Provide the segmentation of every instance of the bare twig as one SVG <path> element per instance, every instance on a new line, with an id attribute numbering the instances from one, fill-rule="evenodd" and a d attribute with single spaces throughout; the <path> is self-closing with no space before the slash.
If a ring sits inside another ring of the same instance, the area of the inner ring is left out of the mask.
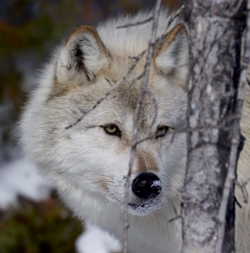
<path id="1" fill-rule="evenodd" d="M 240 189 L 242 194 L 244 203 L 248 203 L 247 196 L 245 192 L 244 188 L 237 180 L 236 184 Z"/>
<path id="2" fill-rule="evenodd" d="M 235 120 L 233 123 L 233 129 L 232 127 L 233 134 L 231 143 L 231 147 L 228 171 L 224 187 L 221 201 L 217 219 L 218 221 L 218 238 L 216 246 L 216 253 L 221 253 L 223 242 L 225 230 L 225 218 L 228 202 L 230 191 L 233 183 L 235 179 L 235 171 L 237 160 L 238 152 L 238 148 L 240 141 L 240 128 L 239 121 Z M 250 10 L 249 12 L 250 6 L 250 0 L 248 0 L 247 10 L 248 8 L 247 17 L 246 38 L 244 42 L 244 48 L 245 50 L 243 58 L 242 70 L 240 76 L 237 98 L 236 111 L 236 115 L 241 115 L 242 111 L 244 98 L 247 81 L 248 68 L 250 56 Z"/>
<path id="3" fill-rule="evenodd" d="M 176 220 L 181 218 L 181 215 L 179 215 L 169 220 L 169 222 L 172 222 Z"/>
<path id="4" fill-rule="evenodd" d="M 250 181 L 250 176 L 242 185 L 242 187 L 245 187 Z"/>
<path id="5" fill-rule="evenodd" d="M 134 62 L 128 71 L 125 76 L 124 76 L 112 86 L 110 90 L 101 98 L 96 102 L 92 108 L 85 112 L 81 112 L 84 114 L 79 118 L 72 124 L 66 127 L 65 129 L 68 129 L 73 127 L 79 123 L 86 115 L 87 114 L 93 110 L 104 100 L 111 94 L 113 90 L 114 90 L 129 76 L 140 60 L 146 52 L 146 50 L 144 50 L 141 54 L 136 57 L 132 57 L 136 60 Z"/>
<path id="6" fill-rule="evenodd" d="M 242 194 L 244 203 L 248 203 L 248 200 L 245 189 L 244 189 L 247 184 L 250 183 L 250 177 L 241 184 L 237 181 L 236 184 L 240 189 Z"/>
<path id="7" fill-rule="evenodd" d="M 237 122 L 236 122 L 234 127 L 233 134 L 234 135 L 231 142 L 231 147 L 229 165 L 228 171 L 226 179 L 223 190 L 223 193 L 221 201 L 217 219 L 218 225 L 218 237 L 216 247 L 216 253 L 221 253 L 224 238 L 225 228 L 225 217 L 228 203 L 229 197 L 233 182 L 234 182 L 235 178 L 235 169 L 237 161 L 237 156 L 239 141 L 239 126 L 235 125 L 239 123 Z"/>
<path id="8" fill-rule="evenodd" d="M 207 124 L 201 127 L 190 128 L 178 129 L 172 129 L 171 132 L 167 133 L 167 135 L 171 135 L 171 140 L 170 142 L 172 143 L 176 134 L 189 133 L 189 132 L 200 131 L 200 132 L 210 130 L 230 130 L 230 127 L 228 127 L 224 126 L 225 122 L 224 120 L 222 124 L 218 124 L 218 126 L 209 125 Z M 162 137 L 164 135 L 160 134 L 152 134 L 136 142 L 135 145 L 136 146 L 141 143 L 145 141 L 153 139 L 158 137 Z M 238 116 L 234 116 L 236 117 L 231 116 L 226 122 L 230 122 L 233 120 L 239 119 L 242 117 Z M 250 182 L 250 178 L 246 181 L 248 182 L 244 182 L 243 186 L 249 182 Z M 153 123 L 155 122 L 154 120 Z"/>
<path id="9" fill-rule="evenodd" d="M 172 23 L 181 13 L 184 9 L 185 7 L 185 5 L 183 5 L 173 14 L 175 15 L 172 15 L 169 19 L 166 27 L 164 33 L 166 33 L 169 27 Z"/>
<path id="10" fill-rule="evenodd" d="M 185 6 L 186 5 L 182 5 L 169 19 L 164 32 L 160 38 L 159 49 L 160 50 L 162 46 L 162 44 L 163 38 L 167 31 L 169 27 L 172 23 L 181 13 L 184 10 Z"/>
<path id="11" fill-rule="evenodd" d="M 157 102 L 153 94 L 148 90 L 147 89 L 146 93 L 149 97 L 153 103 L 155 108 L 154 109 L 154 116 L 152 120 L 152 122 L 150 127 L 152 130 L 153 125 L 155 122 L 157 117 L 158 109 Z"/>
<path id="12" fill-rule="evenodd" d="M 153 21 L 153 17 L 150 17 L 146 19 L 145 20 L 133 23 L 131 23 L 124 25 L 116 27 L 117 29 L 126 28 L 130 27 L 135 26 L 141 25 L 151 21 L 152 19 Z"/>
<path id="13" fill-rule="evenodd" d="M 135 112 L 133 122 L 134 126 L 133 131 L 133 137 L 132 141 L 131 154 L 129 164 L 128 172 L 125 185 L 124 204 L 124 224 L 123 249 L 123 253 L 127 253 L 128 251 L 128 230 L 129 226 L 128 219 L 128 209 L 129 189 L 130 179 L 135 156 L 135 145 L 137 138 L 137 124 L 139 113 L 141 106 L 143 98 L 147 90 L 148 81 L 151 62 L 153 54 L 153 51 L 156 40 L 156 36 L 160 11 L 161 4 L 162 0 L 157 0 L 153 16 L 153 20 L 151 37 L 147 52 L 147 57 L 145 67 L 145 73 L 143 77 L 142 85 L 140 94 L 138 98 Z"/>
<path id="14" fill-rule="evenodd" d="M 242 209 L 242 205 L 241 205 L 236 197 L 234 197 L 235 202 L 240 209 Z"/>

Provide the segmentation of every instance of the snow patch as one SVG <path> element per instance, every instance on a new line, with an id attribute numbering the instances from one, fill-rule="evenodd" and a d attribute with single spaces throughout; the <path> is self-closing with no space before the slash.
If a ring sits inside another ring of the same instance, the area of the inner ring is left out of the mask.
<path id="1" fill-rule="evenodd" d="M 97 227 L 92 225 L 88 223 L 86 223 L 85 227 L 85 231 L 78 237 L 75 243 L 75 247 L 78 253 L 105 253 L 116 252 L 121 251 L 121 247 L 118 241 L 113 237 L 107 233 L 103 231 Z"/>
<path id="2" fill-rule="evenodd" d="M 156 180 L 152 182 L 154 183 L 151 185 L 151 188 L 161 188 L 162 186 L 161 181 L 160 180 Z"/>
<path id="3" fill-rule="evenodd" d="M 25 159 L 19 159 L 15 161 L 4 165 L 0 169 L 0 209 L 6 209 L 10 206 L 17 206 L 18 196 L 22 196 L 34 201 L 38 201 L 43 200 L 49 198 L 52 189 L 52 185 L 39 176 L 35 165 Z"/>

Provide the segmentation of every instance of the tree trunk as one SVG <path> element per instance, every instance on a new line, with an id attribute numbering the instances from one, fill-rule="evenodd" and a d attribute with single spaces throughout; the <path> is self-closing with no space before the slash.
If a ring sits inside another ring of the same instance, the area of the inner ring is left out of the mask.
<path id="1" fill-rule="evenodd" d="M 245 16 L 243 12 L 247 1 L 225 0 L 189 0 L 186 6 L 186 17 L 190 32 L 190 75 L 188 85 L 188 113 L 187 118 L 189 131 L 187 139 L 188 145 L 187 171 L 185 184 L 182 194 L 183 245 L 183 253 L 193 253 L 218 252 L 217 245 L 221 233 L 219 227 L 223 222 L 218 220 L 218 216 L 224 194 L 224 187 L 227 177 L 231 183 L 230 188 L 231 194 L 226 201 L 227 215 L 228 221 L 226 225 L 230 228 L 230 233 L 225 232 L 225 239 L 231 242 L 224 245 L 224 252 L 234 252 L 234 199 L 233 201 L 235 165 L 233 169 L 233 174 L 227 174 L 231 163 L 231 153 L 237 153 L 240 140 L 239 121 L 237 106 L 237 89 L 239 81 L 240 69 L 241 38 L 245 23 Z"/>

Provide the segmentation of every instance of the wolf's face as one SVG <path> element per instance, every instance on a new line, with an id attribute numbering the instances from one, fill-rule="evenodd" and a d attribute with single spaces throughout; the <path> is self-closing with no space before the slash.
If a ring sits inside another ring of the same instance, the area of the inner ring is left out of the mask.
<path id="1" fill-rule="evenodd" d="M 44 173 L 48 175 L 57 185 L 60 190 L 71 192 L 73 198 L 75 187 L 84 194 L 89 193 L 93 196 L 99 196 L 122 206 L 124 197 L 124 186 L 128 170 L 134 126 L 133 118 L 142 81 L 136 78 L 144 72 L 145 55 L 129 76 L 118 85 L 101 103 L 96 104 L 127 72 L 134 61 L 128 56 L 138 56 L 148 44 L 143 40 L 139 46 L 133 41 L 127 42 L 115 48 L 101 29 L 99 29 L 100 37 L 95 29 L 89 26 L 81 26 L 73 31 L 46 71 L 44 83 L 36 92 L 22 120 L 23 140 L 26 148 Z M 165 36 L 160 49 L 156 44 L 150 72 L 148 87 L 148 93 L 144 96 L 137 124 L 137 139 L 139 143 L 136 148 L 129 192 L 129 211 L 136 215 L 144 215 L 156 209 L 178 194 L 184 180 L 186 157 L 186 140 L 185 133 L 178 133 L 173 136 L 174 131 L 180 132 L 185 128 L 186 102 L 186 94 L 184 88 L 187 75 L 187 40 L 184 25 L 175 25 Z M 74 124 L 80 117 L 82 120 Z"/>

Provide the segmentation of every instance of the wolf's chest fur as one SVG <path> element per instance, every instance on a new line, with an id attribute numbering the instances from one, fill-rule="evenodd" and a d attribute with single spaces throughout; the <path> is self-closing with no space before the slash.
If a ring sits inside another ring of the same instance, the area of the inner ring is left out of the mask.
<path id="1" fill-rule="evenodd" d="M 133 131 L 133 118 L 142 81 L 140 77 L 144 72 L 146 53 L 129 75 L 122 79 L 128 72 L 137 57 L 147 48 L 150 38 L 152 23 L 120 29 L 115 27 L 143 20 L 149 17 L 153 13 L 141 12 L 134 16 L 121 16 L 107 21 L 96 28 L 84 25 L 75 29 L 58 49 L 40 76 L 38 89 L 33 93 L 21 120 L 21 132 L 23 145 L 27 155 L 37 164 L 41 172 L 53 180 L 62 199 L 80 219 L 89 221 L 121 239 L 123 231 L 122 207 L 124 194 L 124 187 L 130 155 Z M 183 184 L 186 164 L 186 136 L 184 132 L 177 134 L 172 140 L 171 131 L 184 129 L 186 125 L 186 113 L 187 95 L 185 89 L 188 71 L 188 42 L 186 29 L 182 21 L 177 19 L 166 29 L 170 14 L 164 9 L 160 15 L 157 36 L 164 34 L 161 46 L 158 40 L 155 47 L 149 76 L 148 91 L 143 100 L 138 121 L 138 140 L 149 138 L 137 145 L 129 193 L 129 252 L 158 252 L 179 253 L 181 245 L 181 223 L 179 219 L 168 222 L 180 214 L 180 207 L 178 195 Z M 249 123 L 249 117 L 245 116 L 242 126 L 247 139 L 240 164 L 240 173 L 247 174 L 246 162 L 249 158 Z M 239 215 L 241 224 L 246 224 L 245 219 L 250 213 L 247 205 Z M 118 85 L 105 99 L 98 103 L 114 85 Z M 237 233 L 241 236 L 244 231 L 239 228 Z M 247 241 L 243 249 L 248 249 Z M 74 123 L 81 118 L 78 124 Z"/>

